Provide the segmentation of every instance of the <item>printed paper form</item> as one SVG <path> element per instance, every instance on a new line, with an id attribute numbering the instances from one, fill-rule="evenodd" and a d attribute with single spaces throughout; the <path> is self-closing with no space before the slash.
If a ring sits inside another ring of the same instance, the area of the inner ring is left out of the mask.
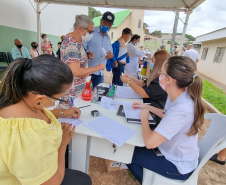
<path id="1" fill-rule="evenodd" d="M 139 109 L 139 108 L 135 110 L 133 108 L 132 103 L 127 102 L 123 102 L 123 109 L 125 113 L 126 117 L 126 118 L 133 119 L 139 119 L 140 121 L 140 115 L 139 115 L 141 110 L 143 109 Z M 150 114 L 149 119 L 149 120 L 153 120 L 152 116 Z"/>
<path id="2" fill-rule="evenodd" d="M 116 95 L 118 98 L 124 98 L 137 99 L 141 99 L 143 98 L 139 95 L 135 93 L 131 87 L 127 87 L 117 86 Z"/>
<path id="3" fill-rule="evenodd" d="M 59 118 L 58 120 L 61 124 L 63 122 L 71 124 L 73 124 L 71 125 L 76 127 L 83 123 L 83 121 L 79 119 L 73 118 Z"/>
<path id="4" fill-rule="evenodd" d="M 105 96 L 104 95 L 101 99 L 100 107 L 103 108 L 110 110 L 117 111 L 119 106 L 121 105 L 121 102 L 116 100 L 114 100 L 111 98 L 109 98 Z"/>
<path id="5" fill-rule="evenodd" d="M 136 134 L 136 131 L 133 130 L 111 119 L 105 116 L 101 116 L 87 123 L 84 123 L 84 125 L 98 134 L 115 144 L 120 147 L 122 145 L 134 135 Z"/>

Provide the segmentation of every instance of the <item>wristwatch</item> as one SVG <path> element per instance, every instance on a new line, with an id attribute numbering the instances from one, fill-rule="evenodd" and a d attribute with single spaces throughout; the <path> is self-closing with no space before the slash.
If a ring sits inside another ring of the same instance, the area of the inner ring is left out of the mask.
<path id="1" fill-rule="evenodd" d="M 130 79 L 127 84 L 129 86 L 132 80 Z"/>
<path id="2" fill-rule="evenodd" d="M 61 117 L 64 118 L 64 112 L 61 112 Z"/>

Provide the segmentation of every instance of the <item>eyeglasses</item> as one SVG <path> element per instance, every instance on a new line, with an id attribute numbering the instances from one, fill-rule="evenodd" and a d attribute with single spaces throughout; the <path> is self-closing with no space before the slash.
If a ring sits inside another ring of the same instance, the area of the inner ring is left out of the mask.
<path id="1" fill-rule="evenodd" d="M 60 99 L 52 97 L 53 96 L 49 96 L 45 95 L 48 97 L 59 101 L 62 102 L 68 103 L 68 101 L 66 101 L 60 98 Z M 32 94 L 40 95 L 44 95 L 45 94 L 41 93 L 38 93 L 32 92 Z"/>
<path id="2" fill-rule="evenodd" d="M 90 30 L 86 28 L 85 29 L 89 32 L 87 33 L 91 34 L 95 31 L 94 30 Z"/>
<path id="3" fill-rule="evenodd" d="M 163 74 L 163 75 L 168 76 L 170 75 L 166 75 L 168 74 L 162 73 L 159 69 L 158 74 L 159 76 Z"/>

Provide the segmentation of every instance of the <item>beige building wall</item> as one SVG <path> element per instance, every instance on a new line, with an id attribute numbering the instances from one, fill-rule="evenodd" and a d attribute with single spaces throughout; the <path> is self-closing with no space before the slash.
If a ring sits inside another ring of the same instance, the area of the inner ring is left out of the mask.
<path id="1" fill-rule="evenodd" d="M 217 63 L 213 62 L 216 53 L 217 47 L 226 47 L 226 39 L 217 39 L 219 40 L 214 40 L 210 41 L 202 42 L 202 45 L 200 51 L 199 57 L 199 61 L 197 65 L 198 69 L 198 73 L 199 72 L 205 75 L 222 84 L 226 85 L 226 51 L 224 54 L 223 60 L 221 63 Z M 201 60 L 202 55 L 203 51 L 203 48 L 208 48 L 208 51 L 207 56 L 205 60 Z"/>
<path id="2" fill-rule="evenodd" d="M 109 34 L 111 38 L 111 42 L 114 43 L 121 35 L 123 29 L 127 27 L 131 29 L 133 34 L 137 34 L 141 36 L 140 43 L 140 45 L 143 45 L 144 35 L 145 35 L 143 25 L 144 14 L 144 10 L 131 10 L 131 14 L 116 28 L 112 28 L 109 32 Z M 141 26 L 139 29 L 138 26 L 139 19 L 141 22 Z M 111 36 L 111 35 L 113 32 L 113 40 Z"/>

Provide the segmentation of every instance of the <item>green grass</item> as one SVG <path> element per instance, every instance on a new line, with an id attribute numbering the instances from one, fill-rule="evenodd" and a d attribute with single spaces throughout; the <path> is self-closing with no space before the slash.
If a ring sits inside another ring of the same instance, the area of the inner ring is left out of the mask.
<path id="1" fill-rule="evenodd" d="M 202 78 L 203 84 L 203 90 L 202 95 L 204 99 L 210 103 L 220 111 L 221 113 L 226 114 L 226 94 L 221 90 L 217 88 L 209 82 L 203 79 Z"/>
<path id="2" fill-rule="evenodd" d="M 128 174 L 135 182 L 137 180 L 130 171 L 128 168 Z"/>
<path id="3" fill-rule="evenodd" d="M 149 51 L 157 51 L 157 49 L 160 49 L 160 45 L 162 44 L 157 44 L 157 40 L 156 42 L 144 41 L 144 45 L 143 43 L 144 48 L 147 47 L 149 47 Z M 168 47 L 164 48 L 169 52 L 170 52 L 170 48 Z"/>

